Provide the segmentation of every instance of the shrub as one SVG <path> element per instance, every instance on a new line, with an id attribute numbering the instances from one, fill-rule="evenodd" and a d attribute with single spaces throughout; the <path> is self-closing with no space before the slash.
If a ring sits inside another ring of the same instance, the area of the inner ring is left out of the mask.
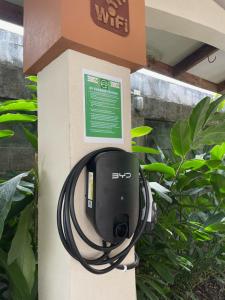
<path id="1" fill-rule="evenodd" d="M 38 178 L 36 168 L 18 175 L 8 180 L 1 179 L 0 190 L 0 299 L 4 300 L 8 299 L 19 300 L 32 300 L 37 299 L 37 194 Z M 32 84 L 27 85 L 33 92 L 33 99 L 27 99 L 9 100 L 0 102 L 0 124 L 6 124 L 15 123 L 23 127 L 24 133 L 35 149 L 37 151 L 37 135 L 31 132 L 24 124 L 37 121 L 36 77 L 32 77 L 27 78 Z M 11 130 L 5 129 L 0 131 L 0 139 L 12 137 L 15 133 Z"/>
<path id="2" fill-rule="evenodd" d="M 198 299 L 198 288 L 206 283 L 214 281 L 224 285 L 225 281 L 225 176 L 225 122 L 224 113 L 218 112 L 225 97 L 223 96 L 214 101 L 207 97 L 200 102 L 192 111 L 189 118 L 178 122 L 173 126 L 170 137 L 172 148 L 171 154 L 166 156 L 158 147 L 159 154 L 153 155 L 151 149 L 140 148 L 133 142 L 134 152 L 146 152 L 146 159 L 142 167 L 151 185 L 158 208 L 157 222 L 151 234 L 145 234 L 136 249 L 141 259 L 141 263 L 137 273 L 137 281 L 138 299 L 149 299 L 153 300 L 162 299 Z M 141 135 L 149 134 L 151 128 L 146 127 L 134 129 Z M 216 295 L 203 299 L 220 299 Z"/>

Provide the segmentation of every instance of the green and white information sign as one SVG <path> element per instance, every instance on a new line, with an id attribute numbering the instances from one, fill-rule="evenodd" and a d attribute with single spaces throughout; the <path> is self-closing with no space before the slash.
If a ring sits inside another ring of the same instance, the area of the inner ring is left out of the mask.
<path id="1" fill-rule="evenodd" d="M 96 142 L 123 143 L 122 111 L 122 80 L 120 79 L 90 71 L 84 70 L 84 81 L 85 103 L 85 140 L 91 142 Z"/>

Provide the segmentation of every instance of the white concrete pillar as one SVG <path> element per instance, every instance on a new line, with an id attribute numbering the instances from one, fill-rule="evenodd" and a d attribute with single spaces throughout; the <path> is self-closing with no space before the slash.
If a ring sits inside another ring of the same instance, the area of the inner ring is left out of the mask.
<path id="1" fill-rule="evenodd" d="M 40 185 L 39 214 L 39 300 L 136 300 L 135 277 L 135 271 L 122 272 L 117 270 L 105 275 L 95 275 L 88 272 L 76 261 L 72 259 L 63 247 L 58 234 L 56 220 L 56 212 L 59 193 L 67 175 L 76 162 L 87 153 L 95 149 L 111 146 L 120 147 L 130 151 L 131 104 L 130 91 L 130 70 L 126 68 L 71 50 L 67 50 L 42 70 L 38 75 L 39 121 L 38 129 L 39 137 L 39 163 Z M 84 102 L 83 69 L 89 70 L 120 78 L 122 79 L 123 102 L 123 124 L 124 140 L 122 144 L 94 143 L 87 143 L 84 139 Z M 81 178 L 76 196 L 78 204 L 76 207 L 78 218 L 88 236 L 96 240 L 97 237 L 85 214 L 84 179 Z M 85 255 L 94 254 L 80 240 L 79 245 Z M 133 261 L 134 255 L 133 250 L 128 257 L 128 261 Z"/>

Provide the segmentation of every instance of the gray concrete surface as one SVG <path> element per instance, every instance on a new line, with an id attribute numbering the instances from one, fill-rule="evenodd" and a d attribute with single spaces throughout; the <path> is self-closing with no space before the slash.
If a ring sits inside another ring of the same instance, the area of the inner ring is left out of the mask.
<path id="1" fill-rule="evenodd" d="M 139 90 L 143 98 L 143 111 L 136 111 L 135 97 L 132 97 L 132 127 L 144 125 L 148 125 L 154 128 L 153 133 L 147 138 L 138 140 L 140 144 L 147 144 L 153 146 L 157 143 L 162 149 L 167 151 L 170 147 L 169 142 L 169 136 L 170 130 L 175 121 L 186 117 L 190 113 L 191 107 L 197 104 L 199 100 L 203 98 L 205 94 L 195 90 L 190 89 L 138 73 L 131 74 L 131 84 L 132 90 Z M 25 86 L 25 80 L 22 69 L 23 55 L 23 38 L 17 34 L 11 33 L 0 29 L 0 99 L 6 99 L 29 98 L 29 92 Z M 21 126 L 14 124 L 7 125 L 0 124 L 0 129 L 7 128 L 13 128 L 16 132 L 15 137 L 8 139 L 0 139 L 0 176 L 14 172 L 21 172 L 30 169 L 34 163 L 34 152 L 32 148 L 25 138 Z"/>
<path id="2" fill-rule="evenodd" d="M 30 94 L 25 85 L 26 83 L 22 68 L 23 56 L 23 37 L 17 34 L 8 32 L 0 29 L 0 101 L 7 99 L 29 98 Z M 34 152 L 31 146 L 27 141 L 24 135 L 21 125 L 15 124 L 0 124 L 0 129 L 13 129 L 16 133 L 14 137 L 5 139 L 0 139 L 0 177 L 9 176 L 16 172 L 21 172 L 29 170 L 34 164 Z M 31 128 L 34 126 L 26 124 L 26 126 Z"/>
<path id="3" fill-rule="evenodd" d="M 143 98 L 143 109 L 137 112 L 136 107 L 138 107 L 135 96 L 132 97 L 132 125 L 133 127 L 145 125 L 152 127 L 154 130 L 150 135 L 144 138 L 138 139 L 138 143 L 142 145 L 148 145 L 154 147 L 157 145 L 168 154 L 171 148 L 170 141 L 170 131 L 174 123 L 178 120 L 184 119 L 190 114 L 192 107 L 196 105 L 202 98 L 209 94 L 173 84 L 168 82 L 144 75 L 137 72 L 131 75 L 131 84 L 132 90 L 138 90 Z"/>
<path id="4" fill-rule="evenodd" d="M 25 81 L 22 69 L 23 55 L 23 37 L 17 34 L 8 32 L 0 29 L 0 99 L 8 99 L 25 98 L 29 97 L 29 93 L 25 87 Z"/>

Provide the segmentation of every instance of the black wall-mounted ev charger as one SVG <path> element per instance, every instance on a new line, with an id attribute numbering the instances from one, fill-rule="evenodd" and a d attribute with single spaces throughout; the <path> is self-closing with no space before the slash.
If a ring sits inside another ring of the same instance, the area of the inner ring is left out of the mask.
<path id="1" fill-rule="evenodd" d="M 86 210 L 88 216 L 96 230 L 103 240 L 112 243 L 117 243 L 126 238 L 131 238 L 134 232 L 138 222 L 139 204 L 139 163 L 137 158 L 132 154 L 122 151 L 108 151 L 96 155 L 87 166 L 87 175 Z"/>
<path id="2" fill-rule="evenodd" d="M 65 248 L 73 258 L 77 260 L 89 271 L 95 274 L 104 274 L 116 268 L 122 270 L 132 269 L 138 266 L 139 258 L 135 254 L 135 262 L 129 265 L 122 265 L 123 261 L 130 251 L 140 238 L 145 228 L 147 222 L 149 210 L 149 193 L 148 186 L 141 169 L 138 160 L 135 155 L 117 148 L 104 148 L 92 152 L 87 155 L 78 162 L 71 171 L 66 180 L 62 189 L 59 199 L 57 214 L 57 221 L 59 234 L 62 242 Z M 82 230 L 76 218 L 74 194 L 77 181 L 82 171 L 86 166 L 86 214 L 98 234 L 102 240 L 102 245 L 97 245 L 86 236 Z M 101 252 L 99 258 L 95 259 L 84 258 L 77 247 L 74 237 L 72 226 L 87 245 Z M 117 254 L 111 254 L 111 252 L 123 244 L 127 239 L 131 239 L 129 243 L 124 249 Z M 93 266 L 104 266 L 104 268 L 97 268 Z"/>

